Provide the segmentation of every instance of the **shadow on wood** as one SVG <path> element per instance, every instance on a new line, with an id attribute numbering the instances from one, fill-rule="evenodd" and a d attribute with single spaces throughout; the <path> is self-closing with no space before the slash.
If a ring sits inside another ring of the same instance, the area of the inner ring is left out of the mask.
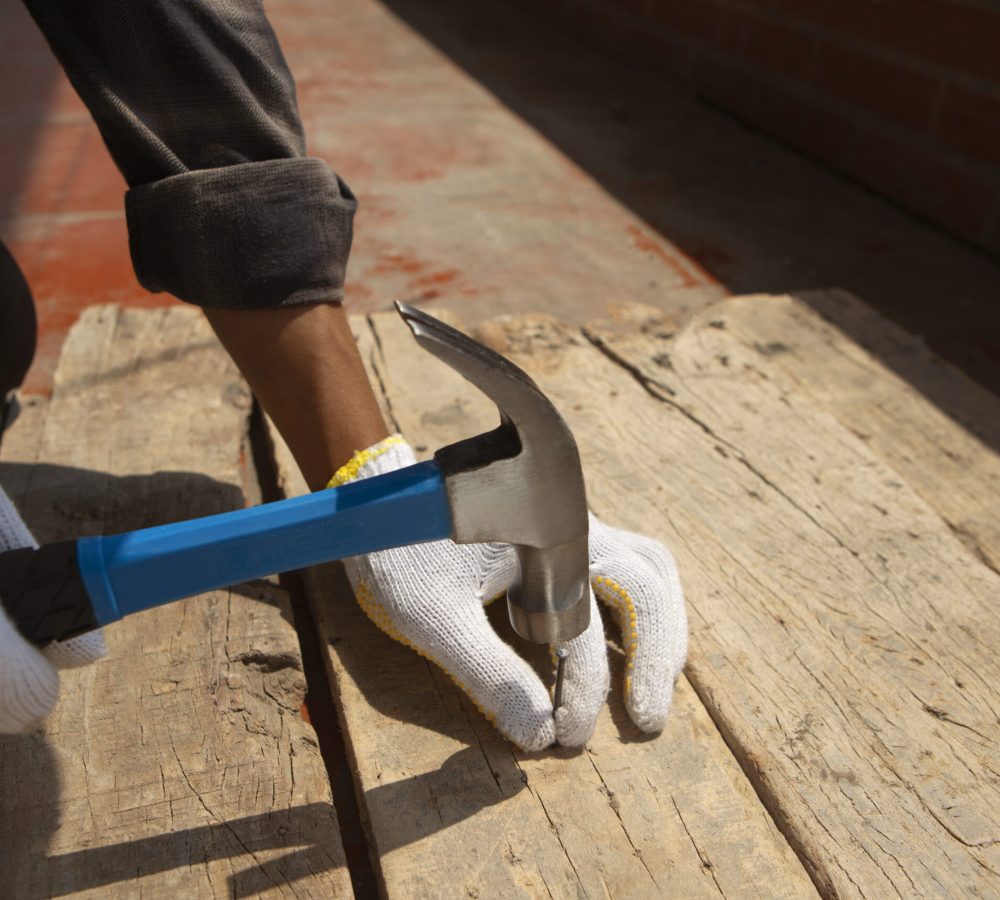
<path id="1" fill-rule="evenodd" d="M 28 735 L 0 735 L 0 783 L 7 786 L 0 808 L 0 870 L 11 873 L 35 872 L 32 884 L 46 883 L 45 894 L 55 896 L 136 879 L 190 865 L 192 856 L 206 861 L 249 855 L 256 863 L 229 876 L 228 894 L 237 897 L 253 896 L 273 886 L 288 883 L 326 871 L 331 858 L 329 846 L 297 846 L 319 827 L 337 835 L 338 823 L 330 803 L 316 803 L 194 828 L 169 830 L 175 814 L 172 801 L 165 822 L 147 824 L 164 832 L 116 844 L 49 856 L 48 849 L 68 807 L 92 804 L 93 796 L 66 796 L 51 736 L 39 731 Z M 115 531 L 129 530 L 244 506 L 241 489 L 193 472 L 167 472 L 122 477 L 64 465 L 0 463 L 0 481 L 17 501 L 24 518 L 38 540 L 45 542 L 102 533 L 102 522 L 112 523 Z M 229 593 L 274 606 L 274 586 L 257 581 L 234 586 Z M 257 860 L 256 852 L 287 846 L 293 851 L 276 859 Z M 65 753 L 76 741 L 64 732 L 57 742 Z M 280 606 L 281 617 L 292 624 L 287 607 Z M 316 822 L 325 816 L 328 826 Z"/>
<path id="2" fill-rule="evenodd" d="M 237 487 L 194 472 L 156 472 L 140 475 L 118 476 L 89 469 L 43 463 L 2 462 L 0 466 L 0 480 L 38 541 L 43 542 L 137 529 L 244 507 L 244 493 Z"/>
<path id="3" fill-rule="evenodd" d="M 33 808 L 31 818 L 21 818 L 20 826 L 0 844 L 0 867 L 6 872 L 31 868 L 43 874 L 46 896 L 60 896 L 125 883 L 132 887 L 148 876 L 190 866 L 193 857 L 205 862 L 250 856 L 254 865 L 230 873 L 227 878 L 226 893 L 233 898 L 255 897 L 266 890 L 292 884 L 332 868 L 329 846 L 310 842 L 308 836 L 325 827 L 336 833 L 338 823 L 329 803 L 315 803 L 198 827 L 168 830 L 146 837 L 60 854 L 48 855 L 49 838 L 59 824 L 59 807 L 44 801 Z M 33 764 L 44 774 L 54 796 L 60 795 L 60 780 L 52 749 L 45 744 L 43 735 L 4 737 L 1 743 L 3 760 L 28 749 Z M 277 858 L 258 860 L 257 852 L 287 847 L 289 852 Z"/>

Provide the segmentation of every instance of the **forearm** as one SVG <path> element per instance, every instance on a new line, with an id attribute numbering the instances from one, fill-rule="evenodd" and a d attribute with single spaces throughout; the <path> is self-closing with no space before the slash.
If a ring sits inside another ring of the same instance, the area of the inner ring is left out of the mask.
<path id="1" fill-rule="evenodd" d="M 311 490 L 321 489 L 339 467 L 349 460 L 355 451 L 375 444 L 389 433 L 368 380 L 343 309 L 339 305 L 321 304 L 266 310 L 233 310 L 205 309 L 205 313 L 221 341 L 239 367 L 262 406 L 286 440 Z"/>

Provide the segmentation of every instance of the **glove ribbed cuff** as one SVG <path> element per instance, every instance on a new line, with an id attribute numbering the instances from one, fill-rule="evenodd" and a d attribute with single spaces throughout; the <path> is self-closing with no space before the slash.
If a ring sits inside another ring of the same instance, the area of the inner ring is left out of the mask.
<path id="1" fill-rule="evenodd" d="M 401 435 L 394 434 L 364 450 L 357 451 L 352 458 L 337 471 L 327 484 L 328 488 L 337 487 L 352 482 L 397 470 L 416 463 L 414 452 Z"/>

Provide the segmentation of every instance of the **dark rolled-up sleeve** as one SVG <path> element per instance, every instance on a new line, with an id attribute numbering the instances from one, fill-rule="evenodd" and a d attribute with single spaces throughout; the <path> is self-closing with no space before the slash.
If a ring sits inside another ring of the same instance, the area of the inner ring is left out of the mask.
<path id="1" fill-rule="evenodd" d="M 150 291 L 164 291 L 202 306 L 221 308 L 264 308 L 341 300 L 356 203 L 347 186 L 319 159 L 304 158 L 246 163 L 180 174 L 131 189 L 125 197 L 132 260 L 140 282 Z"/>
<path id="2" fill-rule="evenodd" d="M 292 77 L 259 0 L 103 0 L 98 4 L 77 0 L 26 0 L 27 6 L 93 117 L 111 154 L 129 185 L 125 200 L 131 255 L 139 282 L 150 291 L 166 291 L 187 302 L 214 308 L 265 308 L 342 300 L 356 201 L 348 186 L 323 160 L 307 157 Z"/>

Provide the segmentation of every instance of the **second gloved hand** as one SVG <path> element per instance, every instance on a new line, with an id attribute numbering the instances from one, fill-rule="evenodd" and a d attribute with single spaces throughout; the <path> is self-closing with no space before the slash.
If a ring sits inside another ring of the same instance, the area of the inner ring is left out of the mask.
<path id="1" fill-rule="evenodd" d="M 20 733 L 29 730 L 48 714 L 55 703 L 59 687 L 58 669 L 72 668 L 90 663 L 107 654 L 103 633 L 97 630 L 63 642 L 55 642 L 40 650 L 25 640 L 3 609 L 0 596 L 0 733 Z M 0 553 L 24 547 L 37 547 L 35 540 L 4 491 L 0 487 Z"/>
<path id="2" fill-rule="evenodd" d="M 448 540 L 392 549 L 345 560 L 347 572 L 362 610 L 384 631 L 441 667 L 470 697 L 487 718 L 508 738 L 525 750 L 539 750 L 557 741 L 566 746 L 581 746 L 592 734 L 610 686 L 604 630 L 594 595 L 611 608 L 621 629 L 626 658 L 625 699 L 630 715 L 642 730 L 652 732 L 662 729 L 668 713 L 674 685 L 686 659 L 688 628 L 677 570 L 667 549 L 654 540 L 606 526 L 591 516 L 590 543 L 591 581 L 591 624 L 585 633 L 564 645 L 569 650 L 562 707 L 554 713 L 549 693 L 531 666 L 493 631 L 483 607 L 503 594 L 518 575 L 518 560 L 512 547 L 500 543 L 461 545 Z M 415 463 L 414 453 L 401 437 L 394 436 L 356 455 L 330 482 L 333 486 L 381 474 Z"/>

